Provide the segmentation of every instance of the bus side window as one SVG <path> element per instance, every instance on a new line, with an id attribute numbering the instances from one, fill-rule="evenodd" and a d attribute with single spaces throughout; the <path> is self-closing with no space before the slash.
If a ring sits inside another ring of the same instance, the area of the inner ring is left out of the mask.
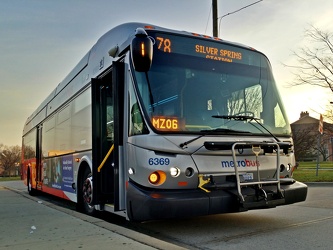
<path id="1" fill-rule="evenodd" d="M 107 123 L 106 125 L 107 133 L 107 138 L 113 142 L 114 140 L 114 117 L 113 106 L 108 104 L 107 107 L 106 115 L 107 115 L 106 119 Z"/>
<path id="2" fill-rule="evenodd" d="M 139 135 L 143 134 L 147 134 L 150 132 L 149 131 L 145 122 L 143 118 L 143 115 L 138 104 L 137 98 L 132 84 L 130 84 L 129 91 L 129 101 L 130 99 L 128 114 L 129 118 L 128 131 L 129 136 Z"/>
<path id="3" fill-rule="evenodd" d="M 133 135 L 143 134 L 143 120 L 141 112 L 137 103 L 134 103 L 132 106 L 131 111 L 131 115 L 130 120 L 131 118 L 130 131 L 130 136 Z"/>
<path id="4" fill-rule="evenodd" d="M 114 142 L 114 108 L 113 91 L 112 87 L 107 84 L 106 85 L 104 89 L 105 93 L 105 101 L 103 105 L 104 112 L 103 113 L 105 125 L 106 126 L 104 129 L 106 132 L 106 139 L 112 143 Z M 111 74 L 110 74 L 104 79 L 102 80 L 107 81 L 105 82 L 111 81 Z"/>

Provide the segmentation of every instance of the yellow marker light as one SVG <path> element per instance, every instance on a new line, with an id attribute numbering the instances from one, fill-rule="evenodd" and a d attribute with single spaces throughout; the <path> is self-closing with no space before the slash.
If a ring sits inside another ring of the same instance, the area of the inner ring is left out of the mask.
<path id="1" fill-rule="evenodd" d="M 155 29 L 155 27 L 150 25 L 146 25 L 145 27 L 144 25 L 145 29 Z"/>
<path id="2" fill-rule="evenodd" d="M 145 55 L 145 45 L 142 41 L 141 46 L 141 54 L 143 58 Z"/>

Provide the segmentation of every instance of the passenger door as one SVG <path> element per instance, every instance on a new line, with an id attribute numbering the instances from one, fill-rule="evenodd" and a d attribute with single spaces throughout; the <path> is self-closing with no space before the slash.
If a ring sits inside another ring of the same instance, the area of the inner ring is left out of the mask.
<path id="1" fill-rule="evenodd" d="M 36 149 L 36 185 L 37 189 L 41 189 L 42 187 L 43 175 L 43 171 L 42 154 L 42 143 L 41 145 L 42 139 L 42 126 L 38 126 L 37 128 Z"/>
<path id="2" fill-rule="evenodd" d="M 92 79 L 92 128 L 93 130 L 92 137 L 93 177 L 93 204 L 113 204 L 115 212 L 121 210 L 119 203 L 121 199 L 119 190 L 121 181 L 120 179 L 121 165 L 120 157 L 123 144 L 123 139 L 124 89 L 124 62 L 114 62 L 111 70 L 104 74 L 100 78 Z"/>

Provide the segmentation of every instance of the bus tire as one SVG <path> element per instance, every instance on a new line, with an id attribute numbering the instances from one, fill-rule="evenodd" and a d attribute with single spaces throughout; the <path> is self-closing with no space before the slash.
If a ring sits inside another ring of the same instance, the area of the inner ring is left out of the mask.
<path id="1" fill-rule="evenodd" d="M 37 190 L 32 187 L 31 177 L 31 173 L 30 169 L 28 169 L 27 176 L 27 190 L 30 196 L 35 196 L 37 194 Z"/>
<path id="2" fill-rule="evenodd" d="M 96 212 L 96 210 L 93 205 L 90 204 L 90 203 L 92 199 L 92 175 L 89 167 L 85 167 L 81 176 L 79 183 L 78 195 L 77 210 L 86 214 L 90 215 L 94 215 Z"/>

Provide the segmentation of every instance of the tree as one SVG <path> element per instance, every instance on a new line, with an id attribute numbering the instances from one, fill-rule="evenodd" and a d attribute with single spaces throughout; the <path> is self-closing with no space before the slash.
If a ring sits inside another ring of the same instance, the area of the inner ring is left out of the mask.
<path id="1" fill-rule="evenodd" d="M 21 148 L 18 146 L 12 146 L 10 147 L 0 144 L 0 167 L 1 165 L 3 171 L 3 175 L 7 176 L 11 176 L 16 175 L 19 170 L 19 165 L 21 154 Z"/>
<path id="2" fill-rule="evenodd" d="M 323 161 L 328 161 L 331 156 L 331 155 L 327 146 L 330 145 L 331 145 L 331 134 L 327 134 L 325 133 L 321 136 L 320 140 L 319 147 L 320 148 L 316 147 L 319 153 L 322 157 Z"/>
<path id="3" fill-rule="evenodd" d="M 305 32 L 305 37 L 307 41 L 311 44 L 311 47 L 305 46 L 301 48 L 299 52 L 293 52 L 293 54 L 296 58 L 299 64 L 300 65 L 295 66 L 285 65 L 296 69 L 295 76 L 295 80 L 290 84 L 293 86 L 308 85 L 317 86 L 330 89 L 333 93 L 333 33 L 326 31 L 320 30 L 318 27 L 310 26 Z"/>
<path id="4" fill-rule="evenodd" d="M 333 93 L 333 33 L 323 30 L 311 25 L 305 31 L 305 39 L 307 43 L 304 47 L 300 48 L 298 52 L 293 52 L 293 55 L 296 57 L 298 64 L 293 66 L 286 65 L 284 66 L 295 68 L 294 76 L 296 76 L 290 86 L 299 86 L 310 85 L 328 89 Z M 295 144 L 295 149 L 299 158 L 308 157 L 317 150 L 322 155 L 323 159 L 327 159 L 329 156 L 327 153 L 327 144 L 331 139 L 331 130 L 329 133 L 322 136 L 320 145 L 318 149 L 318 142 L 315 142 L 315 137 L 307 135 L 305 131 L 299 131 L 297 136 L 293 130 L 293 136 Z M 328 106 L 325 116 L 326 120 L 333 120 L 333 113 L 332 106 Z"/>
<path id="5" fill-rule="evenodd" d="M 295 151 L 295 156 L 297 161 L 310 160 L 314 159 L 316 158 L 317 148 L 317 136 L 318 134 L 313 132 L 313 131 L 317 131 L 317 129 L 316 125 L 312 124 L 300 125 L 294 124 L 293 126 L 292 124 L 293 138 L 294 145 Z"/>

